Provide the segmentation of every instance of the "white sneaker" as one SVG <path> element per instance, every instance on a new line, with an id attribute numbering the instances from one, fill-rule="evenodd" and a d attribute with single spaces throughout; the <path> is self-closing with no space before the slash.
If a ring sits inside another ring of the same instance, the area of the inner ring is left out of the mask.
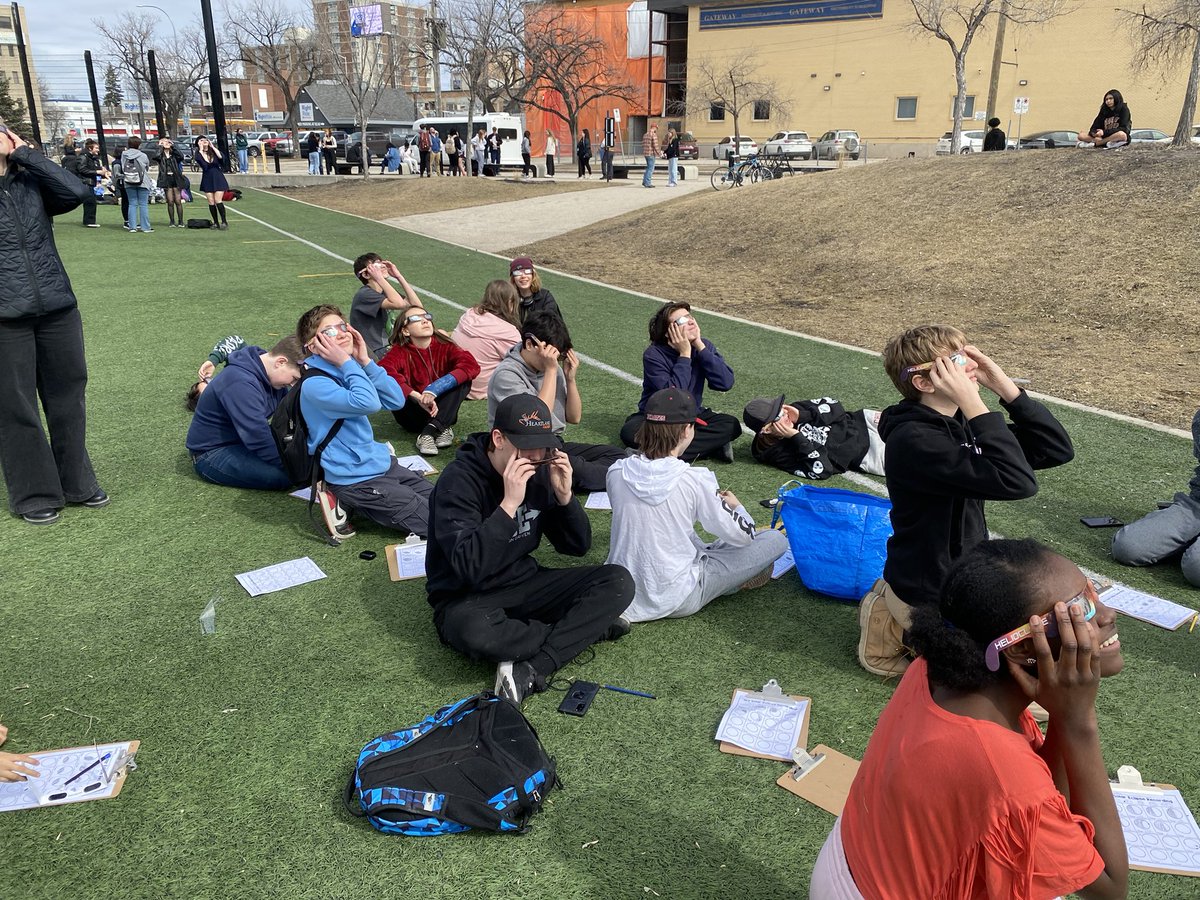
<path id="1" fill-rule="evenodd" d="M 421 433 L 417 437 L 415 442 L 416 448 L 420 454 L 428 456 L 434 456 L 438 455 L 438 448 L 434 434 Z"/>
<path id="2" fill-rule="evenodd" d="M 454 442 L 455 436 L 452 428 L 446 428 L 437 434 L 435 441 L 436 448 L 447 448 L 452 446 Z"/>

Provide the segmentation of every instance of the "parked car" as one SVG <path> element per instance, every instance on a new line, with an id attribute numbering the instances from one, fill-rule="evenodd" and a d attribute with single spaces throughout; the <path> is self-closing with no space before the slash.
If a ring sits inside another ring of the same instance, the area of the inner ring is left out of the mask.
<path id="1" fill-rule="evenodd" d="M 1200 125 L 1193 125 L 1194 129 L 1193 134 L 1191 138 L 1191 142 L 1196 144 L 1200 144 Z"/>
<path id="2" fill-rule="evenodd" d="M 1156 129 L 1133 129 L 1130 135 L 1130 144 L 1146 144 L 1167 145 L 1173 140 L 1173 136 Z"/>
<path id="3" fill-rule="evenodd" d="M 679 159 L 685 159 L 698 160 L 699 156 L 699 147 L 694 135 L 690 132 L 684 132 L 679 135 Z"/>
<path id="4" fill-rule="evenodd" d="M 366 143 L 370 156 L 376 160 L 386 153 L 390 138 L 390 134 L 385 132 L 367 131 L 366 136 Z M 362 132 L 356 131 L 345 136 L 343 140 L 339 140 L 339 157 L 352 161 L 357 161 L 355 154 L 359 152 L 354 148 L 362 142 Z"/>
<path id="5" fill-rule="evenodd" d="M 824 133 L 814 145 L 814 154 L 817 159 L 836 159 L 840 152 L 854 160 L 858 160 L 862 151 L 862 142 L 857 132 L 850 130 L 832 130 Z"/>
<path id="6" fill-rule="evenodd" d="M 735 137 L 731 135 L 723 138 L 715 145 L 712 152 L 714 160 L 726 160 L 734 146 Z M 741 136 L 736 153 L 737 156 L 744 156 L 758 153 L 758 143 L 747 137 Z"/>
<path id="7" fill-rule="evenodd" d="M 292 150 L 292 143 L 290 133 L 286 132 L 271 132 L 275 136 L 261 139 L 264 151 L 267 155 L 290 155 Z"/>
<path id="8" fill-rule="evenodd" d="M 981 130 L 961 131 L 960 154 L 968 154 L 976 152 L 982 152 L 985 132 Z M 946 132 L 937 143 L 936 150 L 936 155 L 947 155 L 951 154 L 952 132 Z"/>
<path id="9" fill-rule="evenodd" d="M 246 135 L 248 142 L 248 155 L 251 157 L 256 157 L 266 152 L 267 141 L 276 140 L 283 136 L 282 133 L 270 131 L 260 131 L 258 132 L 247 132 Z"/>
<path id="10" fill-rule="evenodd" d="M 1019 150 L 1076 148 L 1078 141 L 1078 132 L 1071 130 L 1055 130 L 1034 133 L 1020 137 Z"/>
<path id="11" fill-rule="evenodd" d="M 781 131 L 772 136 L 764 145 L 764 156 L 781 156 L 789 158 L 811 159 L 813 155 L 813 145 L 807 133 L 802 131 Z"/>

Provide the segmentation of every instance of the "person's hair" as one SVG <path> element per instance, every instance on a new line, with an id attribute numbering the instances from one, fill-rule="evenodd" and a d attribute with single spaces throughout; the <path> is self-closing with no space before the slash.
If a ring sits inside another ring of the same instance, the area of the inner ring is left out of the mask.
<path id="1" fill-rule="evenodd" d="M 1039 608 L 1047 569 L 1055 555 L 1053 551 L 1033 539 L 983 541 L 956 561 L 946 575 L 937 605 L 924 604 L 915 608 L 908 636 L 912 649 L 927 662 L 930 679 L 945 687 L 960 691 L 976 691 L 988 685 L 1011 677 L 1005 665 L 993 674 L 985 664 L 985 651 L 993 640 L 1025 623 Z"/>
<path id="2" fill-rule="evenodd" d="M 136 135 L 128 137 L 127 146 L 131 149 L 136 149 L 140 147 L 141 143 L 141 138 Z"/>
<path id="3" fill-rule="evenodd" d="M 669 127 L 667 131 L 667 136 L 668 140 L 673 140 L 677 133 L 673 127 Z"/>
<path id="4" fill-rule="evenodd" d="M 523 134 L 523 137 L 527 138 L 531 138 L 531 134 L 529 130 L 525 130 Z"/>
<path id="5" fill-rule="evenodd" d="M 777 443 L 781 439 L 779 435 L 762 430 L 760 430 L 755 436 L 752 442 L 752 453 L 755 451 L 765 451 Z"/>
<path id="6" fill-rule="evenodd" d="M 634 441 L 641 453 L 648 459 L 654 460 L 668 457 L 682 439 L 689 424 L 671 424 L 643 421 L 636 433 Z"/>
<path id="7" fill-rule="evenodd" d="M 907 367 L 932 361 L 961 349 L 966 343 L 966 337 L 960 329 L 950 325 L 929 324 L 914 327 L 892 338 L 883 349 L 883 359 L 885 370 L 899 392 L 907 399 L 918 400 L 922 394 L 913 384 L 913 376 L 906 379 L 901 376 Z"/>
<path id="8" fill-rule="evenodd" d="M 651 343 L 661 344 L 666 342 L 670 321 L 677 311 L 685 311 L 691 314 L 691 308 L 689 303 L 685 301 L 676 301 L 666 303 L 657 310 L 649 321 L 648 332 Z"/>
<path id="9" fill-rule="evenodd" d="M 589 129 L 585 128 L 583 130 L 583 136 L 589 139 L 590 141 L 590 133 Z"/>
<path id="10" fill-rule="evenodd" d="M 539 274 L 536 268 L 533 268 L 530 285 L 529 288 L 532 295 L 536 294 L 542 289 L 542 285 Z M 515 286 L 515 275 L 510 275 L 510 282 Z"/>
<path id="11" fill-rule="evenodd" d="M 526 346 L 530 337 L 553 346 L 561 353 L 567 353 L 573 347 L 567 326 L 559 315 L 552 311 L 543 310 L 532 313 L 525 320 L 522 326 L 522 347 Z"/>
<path id="12" fill-rule="evenodd" d="M 326 316 L 336 315 L 344 319 L 343 313 L 338 306 L 327 304 L 322 304 L 312 308 L 302 315 L 298 322 L 296 335 L 302 346 L 307 345 L 317 334 L 319 324 Z"/>
<path id="13" fill-rule="evenodd" d="M 358 274 L 373 262 L 382 261 L 382 257 L 378 254 L 373 252 L 369 252 L 361 255 L 354 260 L 353 267 L 353 271 L 362 284 L 368 284 L 368 279 Z"/>
<path id="14" fill-rule="evenodd" d="M 994 117 L 988 120 L 987 125 L 992 128 L 997 128 L 1001 125 L 1001 121 L 998 117 Z"/>
<path id="15" fill-rule="evenodd" d="M 1112 89 L 1105 92 L 1104 97 L 1112 95 L 1114 102 L 1112 112 L 1115 113 L 1121 110 L 1126 104 L 1120 91 L 1116 89 Z M 1101 111 L 1107 113 L 1108 109 L 1102 98 Z"/>
<path id="16" fill-rule="evenodd" d="M 480 315 L 490 313 L 516 326 L 520 326 L 518 311 L 519 295 L 516 289 L 510 281 L 497 279 L 490 282 L 486 287 L 480 303 L 474 309 Z"/>
<path id="17" fill-rule="evenodd" d="M 195 412 L 201 395 L 204 389 L 202 381 L 196 381 L 189 389 L 185 397 L 185 407 L 190 412 Z"/>
<path id="18" fill-rule="evenodd" d="M 417 304 L 403 309 L 396 318 L 389 339 L 389 345 L 394 346 L 402 346 L 411 342 L 411 336 L 404 334 L 403 330 L 408 326 L 406 320 L 414 311 L 429 312 L 424 306 Z M 435 326 L 431 338 L 446 343 L 455 344 L 450 335 Z"/>
<path id="19" fill-rule="evenodd" d="M 98 146 L 97 140 L 89 138 L 85 142 L 85 148 L 89 148 Z"/>
<path id="20" fill-rule="evenodd" d="M 286 335 L 270 349 L 269 355 L 277 357 L 282 355 L 291 363 L 299 366 L 307 355 L 297 335 Z"/>

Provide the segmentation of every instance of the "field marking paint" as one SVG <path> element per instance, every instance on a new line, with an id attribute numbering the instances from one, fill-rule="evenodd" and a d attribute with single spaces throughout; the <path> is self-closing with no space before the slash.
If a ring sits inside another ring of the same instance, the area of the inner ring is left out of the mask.
<path id="1" fill-rule="evenodd" d="M 1132 416 L 1034 391 L 1027 391 L 1029 396 L 1069 408 L 1192 441 L 1191 431 L 1169 426 Z M 878 358 L 882 355 L 875 351 L 777 326 L 750 320 L 730 314 L 695 306 L 694 310 L 725 320 L 805 340 Z M 258 188 L 250 188 L 272 197 L 291 201 L 327 212 L 343 215 L 397 230 L 507 262 L 510 257 L 423 235 L 417 232 L 352 213 L 347 213 L 295 198 L 274 193 Z M 663 298 L 539 265 L 539 270 L 661 304 L 668 301 Z M 286 234 L 287 233 L 234 208 L 228 207 L 239 214 Z M 297 237 L 302 243 L 317 246 Z"/>
<path id="2" fill-rule="evenodd" d="M 340 277 L 344 276 L 349 277 L 351 273 L 343 272 L 336 273 L 328 273 L 306 274 L 297 275 L 298 278 L 336 277 Z"/>

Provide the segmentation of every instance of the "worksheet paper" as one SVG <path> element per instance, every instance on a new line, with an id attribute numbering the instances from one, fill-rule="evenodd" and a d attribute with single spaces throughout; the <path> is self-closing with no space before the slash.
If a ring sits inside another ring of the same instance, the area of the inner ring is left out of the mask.
<path id="1" fill-rule="evenodd" d="M 793 751 L 799 741 L 808 704 L 808 700 L 783 702 L 756 698 L 747 693 L 738 693 L 722 718 L 716 736 L 717 740 L 729 743 L 758 754 L 791 760 Z"/>
<path id="2" fill-rule="evenodd" d="M 418 542 L 397 544 L 394 549 L 399 577 L 403 579 L 425 577 L 426 573 L 425 563 L 427 543 L 423 541 Z"/>
<path id="3" fill-rule="evenodd" d="M 1196 611 L 1162 598 L 1139 591 L 1126 585 L 1114 582 L 1112 586 L 1101 593 L 1100 597 L 1105 604 L 1127 615 L 1173 631 L 1192 619 L 1197 613 Z"/>
<path id="4" fill-rule="evenodd" d="M 247 591 L 250 596 L 254 597 L 326 578 L 326 574 L 308 557 L 304 557 L 236 575 L 236 579 Z"/>
<path id="5" fill-rule="evenodd" d="M 26 781 L 0 784 L 0 812 L 12 811 L 77 802 L 85 795 L 89 800 L 111 797 L 117 788 L 117 772 L 102 763 L 91 770 L 71 786 L 64 783 L 108 753 L 116 755 L 130 750 L 130 742 L 124 742 L 83 748 L 30 753 L 37 761 L 38 778 Z M 48 800 L 49 795 L 59 792 L 70 792 L 75 784 L 79 790 L 60 800 Z M 83 788 L 96 783 L 102 784 L 98 789 L 82 794 Z"/>
<path id="6" fill-rule="evenodd" d="M 607 492 L 594 492 L 589 494 L 584 505 L 586 509 L 601 510 L 612 510 L 610 499 Z"/>
<path id="7" fill-rule="evenodd" d="M 1179 791 L 1174 789 L 1164 789 L 1160 791 L 1132 790 L 1113 785 L 1113 791 L 1127 846 L 1130 865 L 1160 869 L 1171 869 L 1200 877 L 1200 828 Z"/>
<path id="8" fill-rule="evenodd" d="M 782 556 L 777 559 L 774 565 L 772 573 L 772 579 L 778 579 L 788 572 L 795 568 L 795 560 L 791 549 L 789 548 Z"/>

